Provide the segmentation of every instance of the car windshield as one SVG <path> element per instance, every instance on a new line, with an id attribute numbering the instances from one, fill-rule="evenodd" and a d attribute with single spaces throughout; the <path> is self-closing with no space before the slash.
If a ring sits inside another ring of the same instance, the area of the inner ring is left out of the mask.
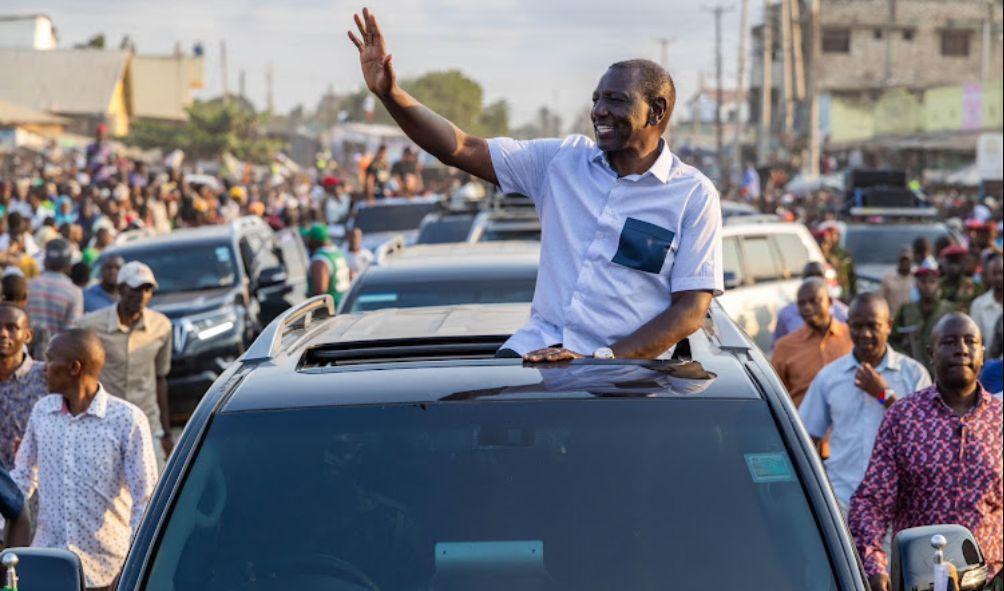
<path id="1" fill-rule="evenodd" d="M 896 265 L 901 248 L 910 247 L 916 238 L 923 236 L 933 245 L 940 238 L 948 234 L 946 229 L 938 225 L 924 226 L 900 226 L 888 225 L 882 225 L 855 227 L 848 227 L 844 243 L 856 264 L 885 264 Z"/>
<path id="2" fill-rule="evenodd" d="M 474 220 L 474 215 L 445 218 L 428 223 L 422 227 L 416 240 L 416 244 L 433 244 L 465 242 L 467 238 Z"/>
<path id="3" fill-rule="evenodd" d="M 231 245 L 216 243 L 190 245 L 165 245 L 161 248 L 147 248 L 132 250 L 127 249 L 114 251 L 127 261 L 138 260 L 149 266 L 158 282 L 157 294 L 202 290 L 233 286 L 236 280 L 236 265 Z"/>
<path id="4" fill-rule="evenodd" d="M 349 312 L 361 312 L 389 308 L 403 308 L 473 304 L 528 303 L 532 301 L 536 281 L 535 270 L 530 270 L 525 277 L 456 280 L 452 281 L 382 283 L 384 282 L 366 282 L 365 277 L 359 289 L 351 293 L 344 309 Z"/>
<path id="5" fill-rule="evenodd" d="M 439 202 L 417 202 L 389 205 L 377 205 L 361 208 L 357 210 L 353 224 L 353 228 L 359 228 L 363 233 L 378 232 L 406 231 L 417 229 L 426 215 L 439 209 Z"/>
<path id="6" fill-rule="evenodd" d="M 146 580 L 146 590 L 250 591 L 284 589 L 303 591 L 370 590 L 582 591 L 680 589 L 769 589 L 773 591 L 829 591 L 836 588 L 825 548 L 803 490 L 767 408 L 761 400 L 607 399 L 416 404 L 319 408 L 225 414 L 215 418 L 168 519 Z"/>

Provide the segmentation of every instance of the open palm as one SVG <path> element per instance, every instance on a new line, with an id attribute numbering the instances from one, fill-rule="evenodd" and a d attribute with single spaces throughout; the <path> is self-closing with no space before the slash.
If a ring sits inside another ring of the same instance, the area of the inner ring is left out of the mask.
<path id="1" fill-rule="evenodd" d="M 354 18 L 359 34 L 358 38 L 352 31 L 348 31 L 349 38 L 359 51 L 361 68 L 367 86 L 371 92 L 381 97 L 388 95 L 396 82 L 396 77 L 391 62 L 392 56 L 387 54 L 384 40 L 375 16 L 365 7 L 361 16 L 355 13 Z"/>

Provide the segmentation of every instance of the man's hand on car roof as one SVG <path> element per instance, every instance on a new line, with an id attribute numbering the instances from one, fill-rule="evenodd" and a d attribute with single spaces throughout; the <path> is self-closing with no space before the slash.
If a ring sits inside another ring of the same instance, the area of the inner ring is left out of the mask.
<path id="1" fill-rule="evenodd" d="M 544 362 L 558 362 L 582 358 L 586 356 L 579 353 L 565 348 L 551 347 L 533 351 L 524 355 L 524 360 L 531 363 Z"/>

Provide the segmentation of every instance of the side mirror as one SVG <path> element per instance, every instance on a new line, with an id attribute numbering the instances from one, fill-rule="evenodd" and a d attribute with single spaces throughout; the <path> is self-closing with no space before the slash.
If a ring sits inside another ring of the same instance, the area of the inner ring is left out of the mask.
<path id="1" fill-rule="evenodd" d="M 724 271 L 724 288 L 727 290 L 733 289 L 741 286 L 742 282 L 736 273 L 731 271 Z"/>
<path id="2" fill-rule="evenodd" d="M 984 589 L 988 576 L 988 569 L 985 558 L 973 534 L 964 526 L 944 524 L 911 528 L 899 531 L 892 542 L 891 565 L 892 591 L 911 591 L 917 589 L 936 589 L 947 588 L 935 586 L 937 565 L 949 563 L 957 570 L 959 591 L 978 591 Z"/>
<path id="3" fill-rule="evenodd" d="M 256 288 L 270 287 L 282 284 L 287 281 L 287 274 L 284 268 L 279 266 L 264 268 L 258 275 L 256 283 Z"/>
<path id="4" fill-rule="evenodd" d="M 84 591 L 85 580 L 82 566 L 77 555 L 67 550 L 48 548 L 11 548 L 0 553 L 0 561 L 3 565 L 5 582 L 14 584 L 9 588 L 20 589 L 24 591 Z"/>

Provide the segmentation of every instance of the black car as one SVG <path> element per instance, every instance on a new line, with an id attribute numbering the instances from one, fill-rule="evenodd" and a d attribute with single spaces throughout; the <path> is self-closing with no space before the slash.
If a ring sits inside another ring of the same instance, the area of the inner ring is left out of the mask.
<path id="1" fill-rule="evenodd" d="M 105 251 L 102 256 L 119 255 L 127 261 L 138 260 L 150 266 L 159 284 L 150 305 L 173 321 L 172 366 L 168 379 L 172 418 L 180 421 L 190 414 L 201 396 L 226 368 L 237 359 L 265 325 L 291 306 L 302 302 L 306 296 L 306 252 L 298 233 L 291 231 L 276 233 L 259 217 L 246 217 L 229 224 L 178 230 L 166 235 L 138 239 Z M 95 266 L 95 274 L 100 274 L 100 261 Z"/>
<path id="2" fill-rule="evenodd" d="M 853 222 L 847 224 L 841 238 L 843 246 L 850 253 L 855 265 L 858 291 L 874 291 L 879 289 L 883 276 L 896 267 L 899 255 L 903 248 L 910 248 L 914 240 L 920 237 L 926 238 L 933 247 L 940 238 L 947 237 L 960 241 L 962 236 L 941 221 L 917 221 L 902 222 L 886 221 L 877 223 Z"/>
<path id="3" fill-rule="evenodd" d="M 789 398 L 766 359 L 715 305 L 703 329 L 682 342 L 668 360 L 593 360 L 533 365 L 492 356 L 512 325 L 490 322 L 489 308 L 379 311 L 384 320 L 375 327 L 364 314 L 323 318 L 334 313 L 332 298 L 320 295 L 279 318 L 214 385 L 197 410 L 168 463 L 127 556 L 117 591 L 202 590 L 206 591 L 543 590 L 741 589 L 783 591 L 866 591 L 868 585 L 817 456 Z M 891 564 L 912 589 L 930 570 L 932 535 L 945 534 L 945 554 L 968 580 L 980 579 L 986 568 L 970 534 L 956 525 L 901 531 Z M 14 549 L 47 591 L 80 591 L 79 561 L 68 552 Z M 35 591 L 24 575 L 22 591 Z"/>
<path id="4" fill-rule="evenodd" d="M 457 243 L 405 246 L 387 251 L 376 265 L 370 265 L 353 284 L 340 305 L 340 313 L 353 313 L 392 308 L 498 303 L 531 303 L 534 294 L 539 257 L 539 243 L 514 241 L 476 244 Z"/>

